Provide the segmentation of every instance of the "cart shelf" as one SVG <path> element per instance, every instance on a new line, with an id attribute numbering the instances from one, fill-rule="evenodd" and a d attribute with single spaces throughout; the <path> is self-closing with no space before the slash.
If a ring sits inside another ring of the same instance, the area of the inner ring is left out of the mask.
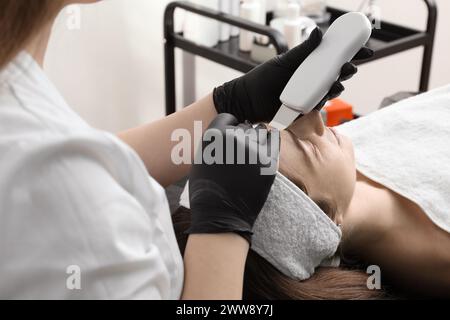
<path id="1" fill-rule="evenodd" d="M 174 31 L 174 13 L 177 8 L 181 9 L 263 35 L 267 36 L 279 54 L 287 52 L 287 45 L 282 33 L 267 26 L 247 21 L 243 19 L 191 3 L 187 1 L 174 1 L 167 6 L 164 17 L 165 59 L 166 111 L 168 115 L 176 111 L 175 68 L 175 49 L 179 48 L 194 55 L 199 56 L 236 70 L 245 73 L 253 69 L 259 64 L 250 58 L 250 54 L 239 51 L 239 37 L 233 38 L 228 41 L 219 43 L 216 47 L 205 47 L 188 40 L 181 34 Z M 428 12 L 427 30 L 423 31 L 416 30 L 395 24 L 382 21 L 380 30 L 375 28 L 367 46 L 374 50 L 374 57 L 356 64 L 362 64 L 381 59 L 414 48 L 423 46 L 424 50 L 420 80 L 419 91 L 424 92 L 428 90 L 437 19 L 437 10 L 434 0 L 423 0 L 426 4 Z M 329 7 L 327 10 L 331 13 L 330 23 L 347 12 Z M 327 26 L 321 26 L 325 33 Z"/>

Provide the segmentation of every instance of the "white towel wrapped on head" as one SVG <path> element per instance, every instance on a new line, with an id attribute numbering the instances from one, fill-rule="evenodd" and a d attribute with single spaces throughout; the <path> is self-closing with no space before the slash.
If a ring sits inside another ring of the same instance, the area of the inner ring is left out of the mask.
<path id="1" fill-rule="evenodd" d="M 334 267 L 339 265 L 339 257 L 335 257 L 342 235 L 340 228 L 300 189 L 280 173 L 277 173 L 274 183 L 264 206 L 255 223 L 252 241 L 252 249 L 269 262 L 282 273 L 291 278 L 299 280 L 306 280 L 314 274 L 315 268 L 321 265 Z M 188 186 L 181 196 L 180 205 L 186 208 L 190 209 Z"/>

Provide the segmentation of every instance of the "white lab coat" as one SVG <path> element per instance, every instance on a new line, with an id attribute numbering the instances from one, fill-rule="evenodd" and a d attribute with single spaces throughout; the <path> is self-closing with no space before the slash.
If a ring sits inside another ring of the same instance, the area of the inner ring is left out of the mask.
<path id="1" fill-rule="evenodd" d="M 0 74 L 0 299 L 176 299 L 180 297 L 183 283 L 183 264 L 175 238 L 168 205 L 163 188 L 149 176 L 141 160 L 134 151 L 114 136 L 90 127 L 71 110 L 31 56 L 22 51 Z"/>

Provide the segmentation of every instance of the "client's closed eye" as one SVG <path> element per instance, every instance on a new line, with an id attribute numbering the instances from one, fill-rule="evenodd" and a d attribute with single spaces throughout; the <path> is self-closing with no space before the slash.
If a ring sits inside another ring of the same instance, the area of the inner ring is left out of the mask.
<path id="1" fill-rule="evenodd" d="M 335 219 L 337 215 L 337 206 L 332 202 L 328 200 L 320 199 L 322 200 L 316 200 L 312 199 L 316 204 L 331 220 L 335 221 Z M 308 196 L 310 196 L 306 187 L 306 185 L 297 179 L 293 178 L 289 179 L 300 189 Z"/>
<path id="2" fill-rule="evenodd" d="M 336 216 L 337 214 L 337 210 L 336 206 L 331 203 L 330 201 L 324 200 L 314 200 L 314 201 L 319 207 L 331 220 L 335 221 Z"/>

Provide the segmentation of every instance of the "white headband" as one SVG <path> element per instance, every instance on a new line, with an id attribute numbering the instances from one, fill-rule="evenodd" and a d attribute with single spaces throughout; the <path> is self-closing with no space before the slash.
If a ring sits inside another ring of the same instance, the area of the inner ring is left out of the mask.
<path id="1" fill-rule="evenodd" d="M 265 205 L 257 219 L 254 228 L 254 234 L 252 238 L 252 249 L 288 277 L 300 280 L 306 280 L 314 274 L 315 268 L 321 265 L 334 266 L 339 265 L 339 261 L 334 259 L 337 250 L 342 236 L 341 230 L 302 190 L 281 174 L 277 173 L 276 178 Z M 188 187 L 187 185 L 180 199 L 180 206 L 190 209 Z"/>

